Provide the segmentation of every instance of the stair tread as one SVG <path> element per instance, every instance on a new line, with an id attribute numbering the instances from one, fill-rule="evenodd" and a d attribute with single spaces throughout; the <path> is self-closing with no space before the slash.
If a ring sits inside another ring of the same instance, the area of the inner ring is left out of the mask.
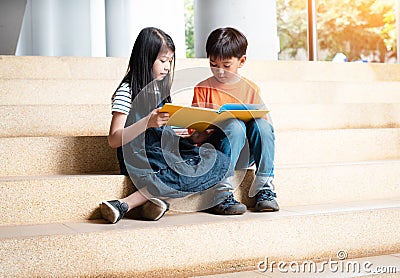
<path id="1" fill-rule="evenodd" d="M 119 169 L 115 151 L 109 147 L 106 136 L 51 136 L 47 137 L 0 137 L 0 160 L 7 162 L 0 170 L 0 176 L 11 176 L 18 175 L 22 172 L 28 175 L 67 174 L 76 174 L 97 171 L 113 171 Z M 400 128 L 371 128 L 367 129 L 344 129 L 322 130 L 291 130 L 285 131 L 279 130 L 275 133 L 276 139 L 275 143 L 276 147 L 275 164 L 279 165 L 283 163 L 328 163 L 337 161 L 341 162 L 348 161 L 391 160 L 400 158 Z"/>
<path id="2" fill-rule="evenodd" d="M 400 249 L 397 232 L 400 228 L 400 222 L 394 221 L 400 212 L 400 198 L 391 198 L 382 200 L 370 200 L 366 202 L 355 202 L 338 205 L 334 204 L 288 207 L 274 213 L 261 213 L 249 212 L 240 216 L 220 216 L 203 213 L 168 214 L 158 221 L 144 221 L 123 219 L 115 225 L 107 224 L 103 221 L 82 221 L 54 224 L 0 227 L 0 254 L 8 271 L 12 269 L 14 275 L 25 277 L 63 276 L 67 272 L 70 276 L 117 277 L 129 277 L 138 276 L 165 277 L 166 273 L 172 278 L 174 274 L 203 273 L 219 270 L 224 271 L 235 265 L 254 267 L 259 260 L 267 256 L 276 260 L 313 260 L 333 256 L 340 250 L 345 250 L 353 257 L 363 257 L 382 254 L 398 253 Z M 82 259 L 83 253 L 86 258 L 90 258 L 90 263 Z"/>
<path id="3" fill-rule="evenodd" d="M 108 176 L 112 178 L 125 177 L 117 171 L 108 171 L 106 172 L 92 172 L 72 174 L 56 174 L 36 175 L 0 176 L 0 182 L 18 181 L 31 180 L 43 180 L 77 178 L 83 178 L 104 177 Z M 387 165 L 400 164 L 400 159 L 386 159 L 382 160 L 356 161 L 330 162 L 331 163 L 283 163 L 275 164 L 275 169 L 300 168 L 309 168 L 332 167 L 344 166 L 359 165 L 359 166 L 366 165 L 372 165 L 376 164 L 383 165 Z M 250 170 L 255 168 L 249 167 Z"/>
<path id="4" fill-rule="evenodd" d="M 92 172 L 73 174 L 57 174 L 35 175 L 0 176 L 0 182 L 26 181 L 29 180 L 41 180 L 64 179 L 87 179 L 99 177 L 102 178 L 106 177 L 115 178 L 122 178 L 126 177 L 122 175 L 117 171 L 107 171 L 105 172 Z M 284 169 L 307 168 L 335 167 L 358 165 L 356 166 L 383 165 L 387 165 L 400 164 L 400 159 L 387 159 L 383 160 L 356 161 L 331 162 L 329 163 L 285 163 L 275 164 L 275 169 Z M 254 170 L 255 168 L 249 166 L 248 170 Z"/>
<path id="5" fill-rule="evenodd" d="M 315 61 L 311 62 L 301 61 L 279 61 L 255 60 L 249 59 L 246 63 L 242 70 L 242 74 L 252 79 L 266 79 L 290 81 L 294 80 L 315 81 L 363 81 L 367 80 L 374 81 L 397 81 L 400 77 L 399 69 L 396 64 L 370 63 L 366 64 L 360 63 L 332 63 L 324 61 Z M 101 79 L 110 78 L 120 79 L 126 68 L 127 58 L 115 57 L 82 57 L 66 56 L 62 57 L 48 56 L 14 56 L 0 55 L 0 71 L 4 78 L 47 78 L 50 76 L 53 78 L 72 78 L 76 79 L 95 78 Z M 209 70 L 208 59 L 204 58 L 181 58 L 176 61 L 176 72 L 185 68 L 203 67 Z"/>
<path id="6" fill-rule="evenodd" d="M 24 105 L 21 111 L 21 105 L 0 105 L 0 117 L 4 120 L 0 124 L 0 137 L 27 137 L 32 136 L 37 137 L 50 136 L 107 136 L 111 119 L 111 103 L 106 104 L 62 104 Z M 400 128 L 400 103 L 392 104 L 370 104 L 274 104 L 268 105 L 271 110 L 271 114 L 276 132 L 306 130 L 321 130 L 389 128 Z M 46 115 L 53 115 L 49 119 Z"/>
<path id="7" fill-rule="evenodd" d="M 244 215 L 232 216 L 223 216 L 210 214 L 201 212 L 185 213 L 167 213 L 163 218 L 158 221 L 147 221 L 124 218 L 114 225 L 108 224 L 103 220 L 88 220 L 73 222 L 42 224 L 32 225 L 0 226 L 0 240 L 33 237 L 64 235 L 71 235 L 84 233 L 117 232 L 121 230 L 134 229 L 163 229 L 167 227 L 175 227 L 199 225 L 219 225 L 223 224 L 232 225 L 236 225 L 243 222 L 268 221 L 284 220 L 291 217 L 299 217 L 321 215 L 319 216 L 327 215 L 351 213 L 359 211 L 369 211 L 383 209 L 400 209 L 400 197 L 396 198 L 348 202 L 339 204 L 331 203 L 311 205 L 293 206 L 286 207 L 277 212 L 269 213 L 262 213 L 247 211 Z"/>

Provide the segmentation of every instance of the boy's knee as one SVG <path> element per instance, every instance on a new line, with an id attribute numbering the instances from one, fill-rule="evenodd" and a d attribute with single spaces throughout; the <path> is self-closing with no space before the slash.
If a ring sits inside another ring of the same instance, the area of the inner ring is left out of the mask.
<path id="1" fill-rule="evenodd" d="M 256 119 L 253 121 L 249 122 L 248 126 L 247 127 L 247 135 L 251 138 L 261 138 L 261 140 L 269 140 L 273 141 L 275 140 L 274 129 L 273 127 L 267 120 L 263 119 Z"/>
<path id="2" fill-rule="evenodd" d="M 246 127 L 244 122 L 240 120 L 234 119 L 231 119 L 224 121 L 220 127 L 224 132 L 227 135 L 238 137 L 245 137 L 245 131 Z"/>
<path id="3" fill-rule="evenodd" d="M 272 134 L 274 133 L 274 129 L 272 125 L 266 120 L 262 118 L 258 118 L 253 121 L 250 122 L 250 128 L 262 134 Z"/>

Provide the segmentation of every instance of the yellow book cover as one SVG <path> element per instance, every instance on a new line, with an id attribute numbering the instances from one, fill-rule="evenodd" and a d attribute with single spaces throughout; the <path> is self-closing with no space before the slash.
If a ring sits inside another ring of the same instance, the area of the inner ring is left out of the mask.
<path id="1" fill-rule="evenodd" d="M 195 129 L 199 131 L 203 131 L 208 128 L 210 128 L 214 125 L 218 126 L 219 123 L 231 118 L 236 118 L 246 122 L 255 118 L 262 118 L 269 112 L 263 105 L 257 104 L 225 104 L 218 110 L 206 108 L 188 106 L 184 106 L 167 103 L 161 108 L 160 112 L 167 112 L 170 114 L 170 118 L 166 125 Z"/>

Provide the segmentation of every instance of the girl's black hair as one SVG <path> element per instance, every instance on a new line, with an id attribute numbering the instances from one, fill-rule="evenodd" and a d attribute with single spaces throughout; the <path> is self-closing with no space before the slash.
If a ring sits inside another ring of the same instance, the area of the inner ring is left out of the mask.
<path id="1" fill-rule="evenodd" d="M 229 27 L 219 28 L 211 32 L 207 40 L 206 44 L 206 48 L 207 58 L 212 58 L 229 59 L 235 57 L 239 59 L 246 54 L 248 43 L 246 38 L 241 32 L 236 29 Z"/>
<path id="2" fill-rule="evenodd" d="M 170 73 L 163 80 L 157 81 L 157 87 L 164 96 L 166 96 L 163 102 L 171 102 L 170 91 L 172 83 L 174 67 L 175 67 L 175 46 L 171 37 L 163 31 L 154 27 L 148 27 L 141 30 L 137 37 L 133 46 L 127 71 L 120 85 L 126 82 L 130 84 L 132 100 L 150 83 L 155 80 L 152 70 L 153 65 L 157 57 L 160 52 L 169 50 L 173 52 L 173 56 Z"/>

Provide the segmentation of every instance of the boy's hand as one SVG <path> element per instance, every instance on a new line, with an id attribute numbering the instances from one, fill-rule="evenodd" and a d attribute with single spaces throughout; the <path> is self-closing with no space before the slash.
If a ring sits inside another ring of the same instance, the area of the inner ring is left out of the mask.
<path id="1" fill-rule="evenodd" d="M 160 127 L 165 125 L 169 119 L 169 113 L 165 112 L 160 112 L 158 111 L 162 108 L 156 108 L 149 114 L 148 119 L 147 128 L 155 127 L 156 128 Z"/>
<path id="2" fill-rule="evenodd" d="M 203 132 L 195 131 L 190 135 L 190 141 L 194 144 L 200 144 L 207 140 L 215 130 L 216 129 L 207 129 Z"/>

